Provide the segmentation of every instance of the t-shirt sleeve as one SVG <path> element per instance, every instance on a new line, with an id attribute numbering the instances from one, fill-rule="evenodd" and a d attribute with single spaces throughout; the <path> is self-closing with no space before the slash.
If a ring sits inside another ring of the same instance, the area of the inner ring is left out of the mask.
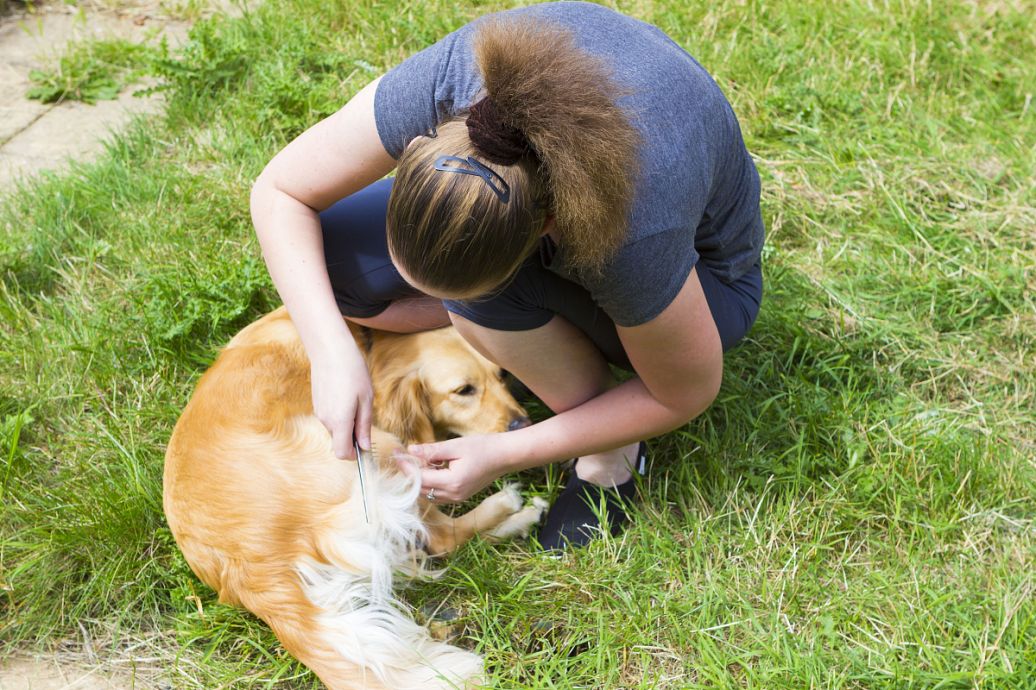
<path id="1" fill-rule="evenodd" d="M 618 326 L 631 327 L 643 324 L 658 316 L 677 296 L 699 256 L 693 245 L 693 230 L 683 227 L 653 234 L 621 248 L 609 263 L 602 275 L 586 282 L 587 287 L 598 304 Z"/>
<path id="2" fill-rule="evenodd" d="M 470 25 L 448 35 L 441 40 L 411 56 L 382 76 L 375 93 L 374 111 L 377 130 L 382 143 L 388 153 L 398 159 L 407 145 L 413 138 L 433 132 L 437 125 L 471 104 L 472 98 L 481 86 L 481 79 L 472 57 L 470 47 Z"/>

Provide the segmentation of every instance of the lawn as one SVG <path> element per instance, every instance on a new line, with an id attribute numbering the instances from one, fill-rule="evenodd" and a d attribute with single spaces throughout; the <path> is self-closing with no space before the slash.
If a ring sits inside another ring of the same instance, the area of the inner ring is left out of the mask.
<path id="1" fill-rule="evenodd" d="M 445 604 L 463 613 L 457 643 L 484 654 L 494 688 L 1036 688 L 1036 104 L 1035 3 L 1027 0 L 933 2 L 789 0 L 631 0 L 614 6 L 664 29 L 712 73 L 734 106 L 763 181 L 765 305 L 749 339 L 726 357 L 723 389 L 709 412 L 651 444 L 653 467 L 631 530 L 556 561 L 522 543 L 466 546 L 438 582 L 412 585 L 402 595 L 415 608 Z M 224 607 L 191 574 L 172 541 L 160 507 L 164 445 L 194 383 L 234 331 L 278 304 L 251 227 L 247 202 L 251 183 L 278 148 L 398 61 L 476 16 L 515 4 L 479 0 L 267 2 L 239 18 L 201 20 L 183 50 L 133 53 L 166 86 L 167 112 L 114 138 L 100 160 L 3 192 L 0 215 L 0 653 L 86 649 L 182 688 L 317 688 L 316 679 L 283 652 L 268 629 L 241 610 Z M 533 471 L 520 477 L 532 495 L 556 492 L 558 472 Z"/>

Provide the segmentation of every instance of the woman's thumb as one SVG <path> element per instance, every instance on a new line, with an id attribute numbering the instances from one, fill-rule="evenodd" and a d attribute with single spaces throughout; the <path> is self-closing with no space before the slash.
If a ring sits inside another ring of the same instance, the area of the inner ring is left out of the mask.
<path id="1" fill-rule="evenodd" d="M 408 446 L 407 450 L 409 454 L 426 461 L 447 460 L 453 459 L 456 456 L 451 454 L 449 441 L 426 444 L 417 444 Z"/>
<path id="2" fill-rule="evenodd" d="M 356 419 L 353 431 L 356 441 L 362 450 L 367 450 L 372 449 L 371 432 L 372 416 L 370 406 L 362 404 L 358 406 Z"/>
<path id="3" fill-rule="evenodd" d="M 407 446 L 407 454 L 420 459 L 431 459 L 432 455 L 433 444 L 415 444 Z"/>

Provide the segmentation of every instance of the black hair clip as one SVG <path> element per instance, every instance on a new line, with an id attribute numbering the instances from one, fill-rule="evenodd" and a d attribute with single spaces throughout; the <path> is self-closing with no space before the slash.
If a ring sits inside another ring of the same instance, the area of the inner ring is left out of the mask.
<path id="1" fill-rule="evenodd" d="M 480 176 L 504 204 L 508 203 L 510 194 L 509 186 L 499 174 L 472 157 L 463 158 L 455 156 L 443 155 L 436 160 L 434 167 L 436 171 L 452 172 Z M 455 163 L 458 165 L 448 165 L 448 163 Z"/>

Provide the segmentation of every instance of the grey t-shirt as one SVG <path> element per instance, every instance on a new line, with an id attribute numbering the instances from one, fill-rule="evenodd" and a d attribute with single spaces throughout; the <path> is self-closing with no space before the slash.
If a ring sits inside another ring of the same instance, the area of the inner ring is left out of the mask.
<path id="1" fill-rule="evenodd" d="M 663 311 L 678 293 L 698 258 L 723 281 L 734 282 L 758 261 L 765 234 L 759 208 L 759 178 L 729 103 L 711 77 L 690 55 L 658 28 L 596 4 L 562 1 L 501 12 L 499 16 L 533 16 L 569 27 L 579 47 L 605 61 L 615 81 L 630 92 L 619 101 L 642 136 L 641 171 L 629 217 L 628 238 L 599 277 L 581 276 L 568 269 L 561 250 L 548 268 L 585 286 L 596 301 L 619 326 L 633 326 L 647 322 Z M 409 58 L 383 76 L 375 94 L 375 116 L 378 133 L 387 151 L 397 159 L 412 138 L 429 133 L 440 123 L 470 108 L 483 85 L 470 47 L 478 19 Z"/>

